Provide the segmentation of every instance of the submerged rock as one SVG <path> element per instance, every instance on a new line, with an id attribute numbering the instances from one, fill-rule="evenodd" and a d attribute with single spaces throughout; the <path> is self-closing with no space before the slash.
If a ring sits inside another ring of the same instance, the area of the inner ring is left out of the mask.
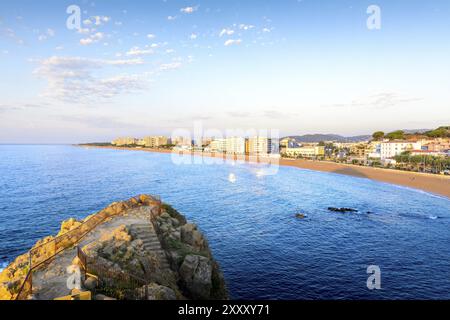
<path id="1" fill-rule="evenodd" d="M 350 212 L 354 213 L 359 211 L 357 209 L 347 208 L 341 208 L 329 207 L 328 210 L 333 212 L 337 212 L 344 213 Z"/>

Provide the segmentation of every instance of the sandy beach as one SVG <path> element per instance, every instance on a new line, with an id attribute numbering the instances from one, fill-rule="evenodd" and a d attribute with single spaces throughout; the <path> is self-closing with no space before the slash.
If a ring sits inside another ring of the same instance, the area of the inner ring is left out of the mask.
<path id="1" fill-rule="evenodd" d="M 398 170 L 358 166 L 354 165 L 340 164 L 332 162 L 318 161 L 313 161 L 298 159 L 285 159 L 283 158 L 278 160 L 280 165 L 325 172 L 329 172 L 346 175 L 370 179 L 421 190 L 450 198 L 450 176 L 437 175 L 402 171 Z M 165 150 L 129 148 L 106 146 L 90 146 L 82 145 L 82 147 L 137 151 L 163 153 L 173 153 L 169 150 Z M 277 160 L 262 158 L 258 159 L 244 156 L 232 156 L 231 159 L 242 160 L 249 162 L 261 162 L 265 163 L 276 162 Z M 209 157 L 222 157 L 222 155 L 218 156 L 213 154 L 205 153 L 194 153 L 194 155 Z"/>

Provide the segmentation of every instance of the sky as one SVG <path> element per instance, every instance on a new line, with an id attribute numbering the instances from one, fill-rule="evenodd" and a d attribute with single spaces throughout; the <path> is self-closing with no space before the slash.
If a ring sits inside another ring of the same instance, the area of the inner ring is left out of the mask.
<path id="1" fill-rule="evenodd" d="M 370 0 L 196 0 L 188 1 L 166 0 L 138 1 L 100 0 L 94 1 L 19 0 L 0 2 L 0 143 L 72 143 L 109 141 L 118 136 L 170 135 L 177 129 L 193 130 L 195 124 L 221 131 L 237 129 L 279 130 L 280 135 L 316 133 L 334 133 L 348 136 L 366 134 L 379 130 L 414 129 L 433 128 L 450 123 L 450 2 L 445 0 Z M 367 8 L 375 4 L 380 10 L 379 28 L 368 28 L 368 21 L 375 16 Z M 80 8 L 79 16 L 68 10 L 71 5 Z"/>

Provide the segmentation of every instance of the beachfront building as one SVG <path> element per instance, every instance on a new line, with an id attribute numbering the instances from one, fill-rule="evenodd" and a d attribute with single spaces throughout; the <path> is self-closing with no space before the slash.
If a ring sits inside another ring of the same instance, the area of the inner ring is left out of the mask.
<path id="1" fill-rule="evenodd" d="M 445 157 L 447 154 L 445 152 L 426 150 L 412 150 L 411 152 L 411 156 L 432 156 Z"/>
<path id="2" fill-rule="evenodd" d="M 252 137 L 247 139 L 246 144 L 246 148 L 245 152 L 250 155 L 266 155 L 271 153 L 272 151 L 272 139 L 270 139 L 266 137 Z"/>
<path id="3" fill-rule="evenodd" d="M 446 153 L 449 149 L 450 151 L 450 139 L 446 138 L 436 138 L 438 139 L 428 140 L 423 140 L 422 145 L 423 149 L 428 151 Z"/>
<path id="4" fill-rule="evenodd" d="M 352 155 L 359 159 L 366 159 L 366 157 L 368 153 L 369 145 L 366 143 L 354 143 L 356 144 L 352 144 L 349 149 L 351 155 Z"/>
<path id="5" fill-rule="evenodd" d="M 246 150 L 246 139 L 243 137 L 229 137 L 225 139 L 226 149 L 226 153 L 231 154 L 245 154 Z"/>
<path id="6" fill-rule="evenodd" d="M 291 148 L 292 147 L 287 147 L 285 152 L 288 157 L 292 157 L 296 158 L 300 157 L 305 158 L 314 158 L 321 157 L 325 156 L 325 147 L 316 145 L 317 146 L 306 146 Z"/>
<path id="7" fill-rule="evenodd" d="M 192 141 L 190 137 L 176 136 L 178 137 L 172 137 L 171 140 L 171 144 L 172 144 L 178 147 L 182 147 L 184 148 L 191 147 L 192 145 Z"/>
<path id="8" fill-rule="evenodd" d="M 399 140 L 395 141 L 392 141 L 382 142 L 380 147 L 381 159 L 383 160 L 387 159 L 391 159 L 398 155 L 402 154 L 404 152 L 416 150 L 421 150 L 422 146 L 423 145 L 419 142 L 415 141 L 410 141 Z"/>
<path id="9" fill-rule="evenodd" d="M 222 153 L 226 152 L 226 140 L 224 139 L 214 139 L 210 142 L 208 150 L 211 152 L 216 153 Z"/>
<path id="10" fill-rule="evenodd" d="M 381 143 L 377 141 L 373 141 L 368 144 L 368 145 L 366 157 L 368 160 L 371 159 L 380 159 L 381 157 Z"/>
<path id="11" fill-rule="evenodd" d="M 138 145 L 138 139 L 131 137 L 121 137 L 112 141 L 111 144 L 117 146 Z"/>
<path id="12" fill-rule="evenodd" d="M 149 137 L 144 137 L 139 143 L 144 146 L 148 148 L 158 148 L 162 146 L 168 145 L 169 140 L 167 137 L 161 136 L 147 136 Z"/>

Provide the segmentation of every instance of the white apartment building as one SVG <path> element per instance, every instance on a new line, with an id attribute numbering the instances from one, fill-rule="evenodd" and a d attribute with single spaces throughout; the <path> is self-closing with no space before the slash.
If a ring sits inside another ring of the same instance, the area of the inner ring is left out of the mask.
<path id="1" fill-rule="evenodd" d="M 163 136 L 149 136 L 143 138 L 140 143 L 146 147 L 151 148 L 157 148 L 168 144 L 168 138 Z"/>
<path id="2" fill-rule="evenodd" d="M 268 138 L 264 137 L 250 137 L 252 138 L 248 138 L 247 143 L 246 153 L 251 154 L 249 155 L 266 154 L 270 154 L 272 151 L 272 140 Z"/>
<path id="3" fill-rule="evenodd" d="M 291 148 L 287 147 L 285 152 L 287 156 L 292 157 L 301 157 L 310 158 L 320 156 L 324 156 L 325 154 L 325 147 L 323 146 L 305 146 L 303 147 Z"/>
<path id="4" fill-rule="evenodd" d="M 213 139 L 209 145 L 209 151 L 215 153 L 222 153 L 226 152 L 226 140 L 224 139 Z"/>
<path id="5" fill-rule="evenodd" d="M 246 139 L 243 137 L 230 137 L 225 139 L 226 147 L 226 152 L 229 154 L 245 154 L 246 150 Z"/>
<path id="6" fill-rule="evenodd" d="M 180 136 L 176 137 L 172 137 L 171 139 L 171 142 L 173 145 L 181 147 L 181 146 L 185 147 L 189 146 L 189 148 L 192 144 L 192 141 L 190 137 L 185 137 Z"/>
<path id="7" fill-rule="evenodd" d="M 370 142 L 367 149 L 367 154 L 366 158 L 369 159 L 380 159 L 381 157 L 381 143 L 376 141 L 372 141 L 374 142 Z"/>
<path id="8" fill-rule="evenodd" d="M 383 160 L 387 159 L 391 159 L 396 156 L 402 154 L 403 152 L 416 150 L 420 150 L 422 146 L 420 142 L 408 141 L 389 141 L 387 142 L 382 142 L 380 147 L 381 159 Z"/>

